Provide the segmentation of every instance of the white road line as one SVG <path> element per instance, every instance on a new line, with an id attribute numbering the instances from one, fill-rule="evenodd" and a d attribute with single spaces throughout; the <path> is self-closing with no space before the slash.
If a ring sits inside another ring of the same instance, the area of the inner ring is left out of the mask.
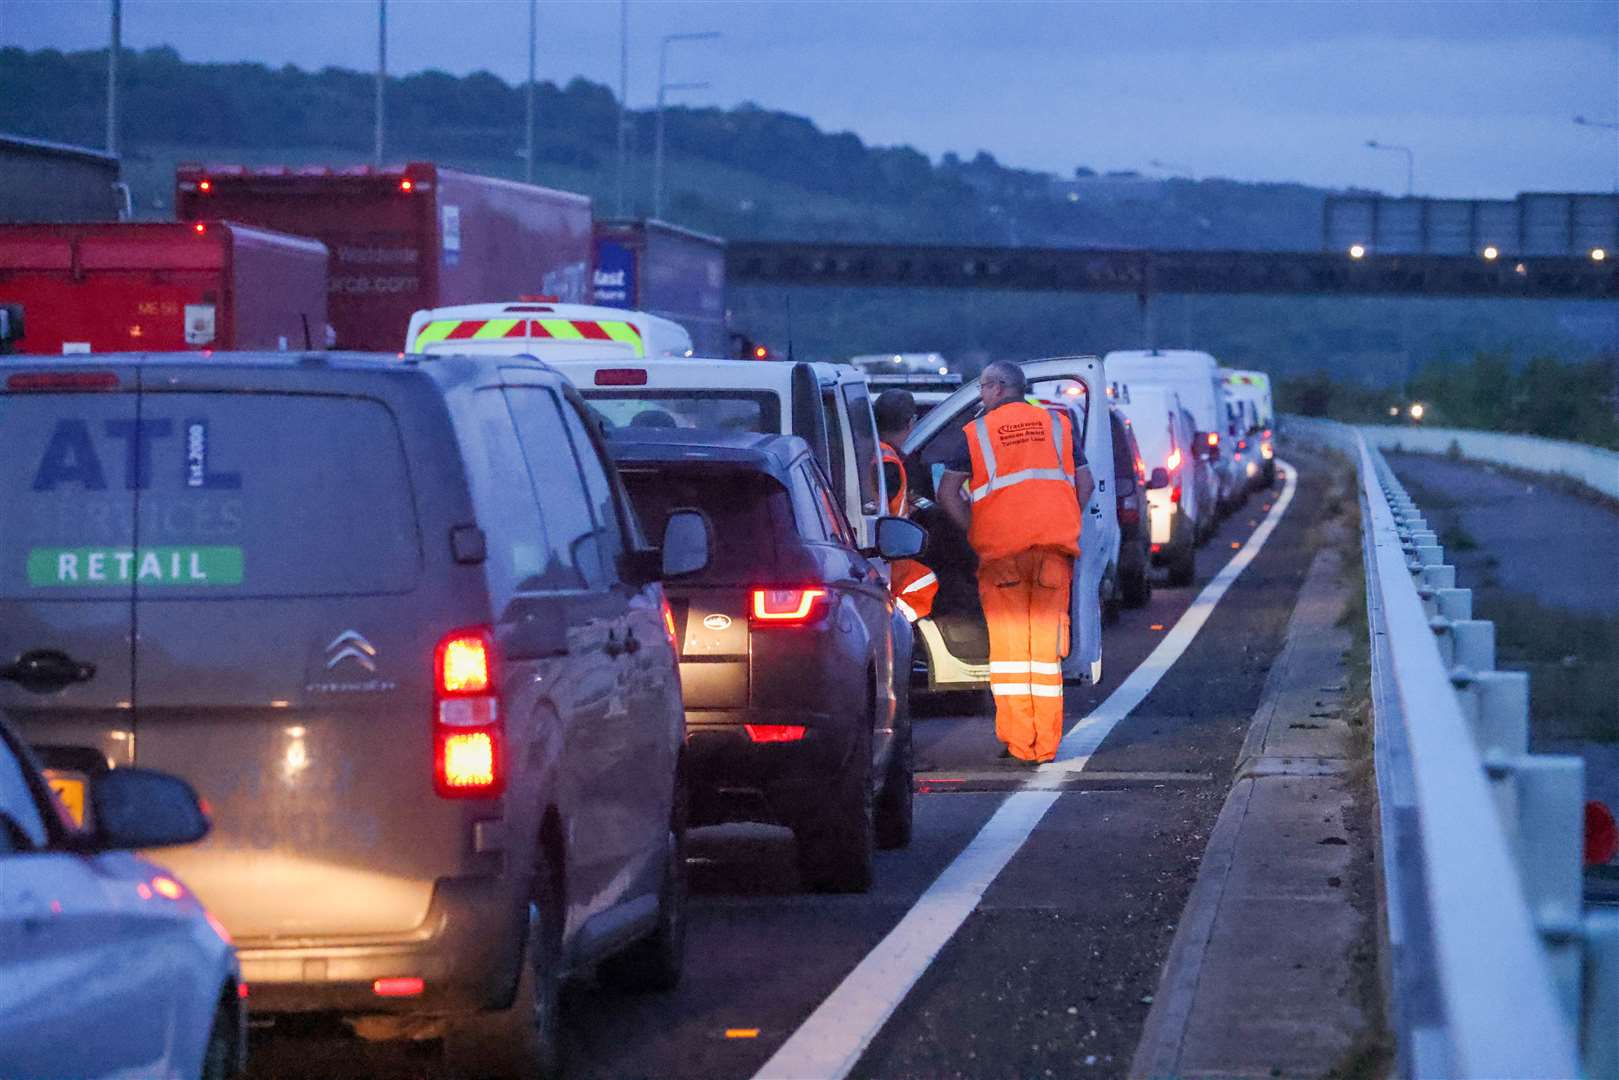
<path id="1" fill-rule="evenodd" d="M 755 1080 L 844 1080 L 873 1039 L 931 963 L 978 904 L 985 891 L 1020 848 L 1062 792 L 1025 790 L 1010 794 L 961 854 L 946 868 L 884 939 L 862 960 L 760 1069 Z M 1298 476 L 1292 466 L 1277 462 L 1284 475 L 1284 489 L 1250 539 L 1204 589 L 1155 650 L 1095 711 L 1074 725 L 1061 742 L 1057 759 L 1040 771 L 1081 771 L 1105 736 L 1146 697 L 1188 647 L 1227 590 L 1265 544 L 1294 496 Z M 1030 777 L 1028 785 L 1040 783 L 1040 777 Z"/>

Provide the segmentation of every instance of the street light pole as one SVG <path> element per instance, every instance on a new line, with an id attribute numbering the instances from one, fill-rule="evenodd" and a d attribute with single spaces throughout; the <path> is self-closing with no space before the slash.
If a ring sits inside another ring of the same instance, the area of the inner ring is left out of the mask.
<path id="1" fill-rule="evenodd" d="M 106 151 L 115 156 L 118 152 L 118 73 L 121 48 L 121 16 L 122 0 L 111 0 L 111 17 L 107 80 L 107 114 Z"/>
<path id="2" fill-rule="evenodd" d="M 683 83 L 671 84 L 666 82 L 667 49 L 672 42 L 717 39 L 722 35 L 716 31 L 665 35 L 660 42 L 654 158 L 653 197 L 653 218 L 662 218 L 665 126 L 665 91 L 703 89 L 707 87 L 708 83 Z"/>
<path id="3" fill-rule="evenodd" d="M 1407 184 L 1406 197 L 1411 197 L 1414 192 L 1414 154 L 1410 147 L 1381 143 L 1376 140 L 1367 140 L 1366 146 L 1373 149 L 1403 153 L 1406 157 L 1407 167 Z"/>
<path id="4" fill-rule="evenodd" d="M 375 91 L 375 135 L 374 164 L 379 168 L 383 165 L 384 147 L 386 62 L 387 34 L 386 30 L 387 14 L 387 0 L 378 0 L 378 61 Z"/>
<path id="5" fill-rule="evenodd" d="M 616 215 L 621 218 L 625 216 L 627 153 L 627 99 L 628 53 L 627 39 L 628 31 L 628 0 L 620 0 L 621 45 L 620 52 L 620 70 L 617 135 Z"/>
<path id="6" fill-rule="evenodd" d="M 525 160 L 525 179 L 529 184 L 534 182 L 535 135 L 535 90 L 536 66 L 537 0 L 529 0 L 528 41 L 528 79 L 526 91 Z"/>

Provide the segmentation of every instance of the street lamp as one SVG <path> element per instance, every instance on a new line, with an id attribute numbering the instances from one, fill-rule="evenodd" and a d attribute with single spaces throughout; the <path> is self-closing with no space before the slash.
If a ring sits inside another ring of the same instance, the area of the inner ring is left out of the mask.
<path id="1" fill-rule="evenodd" d="M 722 36 L 718 31 L 706 31 L 665 35 L 660 42 L 658 86 L 656 105 L 656 128 L 654 158 L 653 199 L 653 217 L 661 219 L 663 206 L 663 171 L 665 122 L 664 115 L 666 90 L 682 91 L 708 88 L 709 83 L 667 83 L 666 78 L 667 48 L 672 42 L 716 39 Z"/>
<path id="2" fill-rule="evenodd" d="M 1383 143 L 1374 140 L 1367 140 L 1365 144 L 1368 148 L 1379 150 L 1403 153 L 1406 157 L 1407 165 L 1407 187 L 1406 196 L 1411 197 L 1414 192 L 1414 152 L 1408 147 Z"/>

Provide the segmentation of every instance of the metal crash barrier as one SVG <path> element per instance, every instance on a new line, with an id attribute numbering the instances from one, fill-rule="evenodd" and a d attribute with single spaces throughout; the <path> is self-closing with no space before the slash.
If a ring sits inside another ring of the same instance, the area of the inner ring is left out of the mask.
<path id="1" fill-rule="evenodd" d="M 1410 1077 L 1619 1077 L 1619 910 L 1584 911 L 1582 892 L 1584 777 L 1581 758 L 1529 754 L 1529 682 L 1527 673 L 1495 670 L 1495 624 L 1472 618 L 1472 590 L 1460 588 L 1434 531 L 1378 452 L 1354 428 L 1326 421 L 1284 416 L 1283 434 L 1343 451 L 1358 467 L 1370 643 L 1376 778 L 1386 916 L 1385 987 L 1396 1044 L 1396 1073 Z"/>

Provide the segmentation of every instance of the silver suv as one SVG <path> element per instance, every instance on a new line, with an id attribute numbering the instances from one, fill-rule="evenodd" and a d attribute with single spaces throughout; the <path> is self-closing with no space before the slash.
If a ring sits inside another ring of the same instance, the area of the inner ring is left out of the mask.
<path id="1" fill-rule="evenodd" d="M 0 363 L 0 499 L 0 686 L 0 715 L 58 759 L 86 749 L 114 768 L 137 764 L 184 776 L 211 806 L 216 826 L 207 841 L 163 856 L 234 936 L 255 1014 L 340 1013 L 366 1038 L 445 1036 L 461 1065 L 496 1076 L 555 1071 L 559 980 L 600 960 L 605 977 L 633 987 L 670 987 L 680 976 L 684 896 L 683 707 L 662 576 L 699 571 L 709 559 L 706 526 L 697 513 L 671 514 L 661 550 L 649 547 L 575 391 L 544 364 L 497 358 L 408 360 L 339 354 L 222 354 L 211 357 L 118 355 L 77 364 Z"/>

